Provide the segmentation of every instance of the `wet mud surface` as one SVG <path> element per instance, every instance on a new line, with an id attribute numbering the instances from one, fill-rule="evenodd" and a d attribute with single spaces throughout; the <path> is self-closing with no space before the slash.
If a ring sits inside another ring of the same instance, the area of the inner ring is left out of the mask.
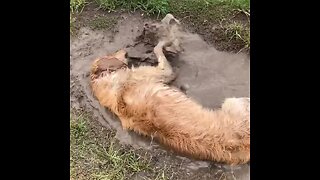
<path id="1" fill-rule="evenodd" d="M 151 139 L 144 138 L 134 133 L 122 130 L 121 125 L 116 116 L 104 108 L 100 106 L 98 101 L 93 97 L 89 84 L 89 72 L 91 64 L 96 58 L 118 50 L 123 48 L 128 51 L 129 61 L 129 65 L 137 66 L 142 65 L 156 65 L 157 62 L 153 53 L 154 41 L 150 40 L 151 43 L 147 43 L 144 37 L 137 42 L 137 38 L 142 34 L 144 24 L 146 23 L 146 19 L 142 19 L 139 15 L 122 15 L 117 24 L 116 33 L 109 31 L 92 30 L 86 27 L 81 28 L 77 37 L 70 40 L 70 101 L 72 109 L 85 109 L 92 113 L 93 119 L 97 119 L 102 126 L 116 130 L 116 137 L 122 144 L 129 145 L 136 149 L 150 151 L 157 160 L 158 166 L 166 165 L 176 171 L 178 179 L 235 179 L 246 180 L 250 179 L 250 165 L 244 165 L 231 167 L 210 162 L 193 160 L 188 158 L 179 156 L 163 148 Z M 181 41 L 183 51 L 177 55 L 167 54 L 167 57 L 177 74 L 177 79 L 171 84 L 182 89 L 186 94 L 206 107 L 213 108 L 219 108 L 224 99 L 228 97 L 240 97 L 244 96 L 249 97 L 249 84 L 250 60 L 248 54 L 232 54 L 219 51 L 206 43 L 199 35 L 185 32 Z M 138 174 L 136 179 L 143 176 Z"/>

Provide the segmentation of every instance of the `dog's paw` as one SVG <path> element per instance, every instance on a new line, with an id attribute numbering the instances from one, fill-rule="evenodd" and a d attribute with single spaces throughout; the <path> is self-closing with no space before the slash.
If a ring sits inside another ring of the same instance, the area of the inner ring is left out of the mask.
<path id="1" fill-rule="evenodd" d="M 169 14 L 166 15 L 161 21 L 162 23 L 166 25 L 170 25 L 172 21 L 173 22 L 176 22 L 174 23 L 180 24 L 180 21 L 176 19 L 173 15 L 169 13 Z"/>

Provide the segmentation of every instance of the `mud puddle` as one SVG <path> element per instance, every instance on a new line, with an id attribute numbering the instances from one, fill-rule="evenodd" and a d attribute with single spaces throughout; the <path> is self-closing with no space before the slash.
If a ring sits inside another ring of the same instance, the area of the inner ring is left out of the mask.
<path id="1" fill-rule="evenodd" d="M 156 65 L 152 52 L 153 45 L 138 44 L 133 47 L 129 46 L 134 44 L 137 37 L 141 34 L 145 21 L 139 15 L 122 15 L 122 19 L 118 20 L 118 33 L 112 35 L 112 32 L 98 31 L 94 31 L 88 28 L 84 27 L 80 29 L 78 37 L 70 41 L 70 71 L 71 77 L 70 91 L 71 89 L 70 99 L 71 107 L 76 109 L 84 108 L 92 112 L 102 125 L 116 130 L 116 137 L 121 143 L 130 145 L 134 148 L 141 149 L 152 150 L 156 152 L 166 152 L 156 143 L 149 139 L 144 138 L 136 134 L 122 130 L 121 124 L 115 116 L 107 110 L 99 105 L 99 103 L 92 95 L 89 84 L 89 72 L 92 61 L 96 58 L 123 48 L 127 49 L 130 57 L 133 57 L 130 62 L 133 65 L 137 66 L 142 64 L 147 65 Z M 248 55 L 244 54 L 232 54 L 218 51 L 201 39 L 199 35 L 186 33 L 182 41 L 182 46 L 184 50 L 178 57 L 168 57 L 175 71 L 178 75 L 176 80 L 171 84 L 183 89 L 186 94 L 207 107 L 214 108 L 219 108 L 226 97 L 234 97 L 249 96 L 249 74 L 250 68 Z M 170 162 L 177 161 L 181 162 L 180 169 L 186 169 L 189 174 L 185 176 L 191 179 L 197 179 L 196 177 L 201 175 L 201 179 L 237 179 L 246 180 L 250 179 L 250 165 L 244 165 L 233 167 L 219 165 L 203 161 L 197 161 L 182 157 L 172 154 L 165 162 Z M 221 175 L 216 176 L 217 173 Z"/>

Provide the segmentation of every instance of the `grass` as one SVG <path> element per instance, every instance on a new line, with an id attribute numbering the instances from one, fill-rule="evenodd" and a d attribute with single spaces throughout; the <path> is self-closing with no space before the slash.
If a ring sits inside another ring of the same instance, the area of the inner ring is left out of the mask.
<path id="1" fill-rule="evenodd" d="M 74 34 L 75 24 L 75 17 L 72 16 L 72 14 L 70 14 L 70 34 L 73 35 Z"/>
<path id="2" fill-rule="evenodd" d="M 117 9 L 122 9 L 135 11 L 136 10 L 140 10 L 148 14 L 152 15 L 157 14 L 164 15 L 170 12 L 173 13 L 181 11 L 187 11 L 189 10 L 193 12 L 198 12 L 195 10 L 204 10 L 209 9 L 213 6 L 218 7 L 222 7 L 226 10 L 232 10 L 237 9 L 248 12 L 250 8 L 250 0 L 181 0 L 177 1 L 173 0 L 95 0 L 99 7 L 110 12 L 110 11 L 114 11 Z M 197 11 L 200 12 L 207 13 L 202 11 Z"/>
<path id="3" fill-rule="evenodd" d="M 250 32 L 249 27 L 245 27 L 243 24 L 235 22 L 234 22 L 230 24 L 225 28 L 225 34 L 228 38 L 229 36 L 229 41 L 233 40 L 234 38 L 237 41 L 242 41 L 244 44 L 244 48 L 250 48 Z"/>
<path id="4" fill-rule="evenodd" d="M 87 114 L 83 113 L 82 114 L 74 112 L 70 114 L 70 179 L 79 180 L 113 180 L 132 179 L 132 177 L 138 173 L 145 173 L 149 175 L 147 179 L 162 180 L 168 180 L 167 174 L 172 170 L 165 165 L 163 167 L 159 167 L 152 163 L 152 155 L 146 152 L 142 152 L 135 150 L 130 147 L 125 147 L 121 145 L 115 137 L 115 132 L 109 129 L 104 128 L 94 120 L 91 120 Z"/>
<path id="5" fill-rule="evenodd" d="M 250 1 L 248 0 L 181 0 L 179 1 L 170 1 L 170 12 L 181 15 L 184 14 L 192 14 L 195 16 L 208 17 L 208 18 L 212 17 L 215 18 L 221 16 L 221 17 L 226 16 L 232 13 L 236 10 L 244 11 L 248 12 L 250 8 Z"/>
<path id="6" fill-rule="evenodd" d="M 114 11 L 117 9 L 121 9 L 133 11 L 140 10 L 150 15 L 159 14 L 164 14 L 168 13 L 169 1 L 170 0 L 96 0 L 96 1 L 100 8 L 109 11 Z"/>
<path id="7" fill-rule="evenodd" d="M 220 0 L 222 4 L 223 3 L 228 4 L 231 8 L 235 9 L 237 8 L 241 10 L 243 10 L 249 12 L 250 8 L 250 0 Z"/>
<path id="8" fill-rule="evenodd" d="M 83 9 L 87 3 L 87 1 L 85 0 L 70 0 L 70 34 L 73 35 L 75 34 L 75 24 L 76 18 L 74 16 L 75 13 L 81 13 Z"/>
<path id="9" fill-rule="evenodd" d="M 87 4 L 86 0 L 70 0 L 70 9 L 71 13 L 80 13 L 83 9 L 86 4 Z"/>
<path id="10" fill-rule="evenodd" d="M 136 173 L 148 170 L 150 165 L 148 160 L 133 151 L 122 146 L 117 142 L 112 131 L 107 131 L 99 126 L 94 126 L 89 120 L 87 116 L 83 114 L 71 114 L 70 117 L 70 179 L 121 179 L 127 179 Z"/>

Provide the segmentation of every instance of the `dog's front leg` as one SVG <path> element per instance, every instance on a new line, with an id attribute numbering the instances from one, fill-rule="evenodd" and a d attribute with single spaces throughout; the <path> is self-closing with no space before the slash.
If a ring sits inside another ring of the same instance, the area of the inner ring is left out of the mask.
<path id="1" fill-rule="evenodd" d="M 154 52 L 158 60 L 158 66 L 156 67 L 159 72 L 160 70 L 160 74 L 159 74 L 162 79 L 164 83 L 168 83 L 175 79 L 175 75 L 173 72 L 172 68 L 170 64 L 167 60 L 163 52 L 163 47 L 168 45 L 173 42 L 171 42 L 163 40 L 161 41 L 160 41 L 154 49 Z"/>
<path id="2" fill-rule="evenodd" d="M 131 70 L 132 76 L 130 76 L 133 80 L 137 80 L 140 81 L 143 79 L 148 79 L 149 81 L 156 82 L 168 83 L 174 80 L 176 76 L 175 75 L 170 64 L 167 60 L 163 52 L 163 48 L 173 42 L 169 41 L 161 40 L 154 49 L 154 52 L 156 56 L 158 61 L 158 65 L 155 67 L 148 66 L 150 67 L 137 68 L 132 71 Z"/>

